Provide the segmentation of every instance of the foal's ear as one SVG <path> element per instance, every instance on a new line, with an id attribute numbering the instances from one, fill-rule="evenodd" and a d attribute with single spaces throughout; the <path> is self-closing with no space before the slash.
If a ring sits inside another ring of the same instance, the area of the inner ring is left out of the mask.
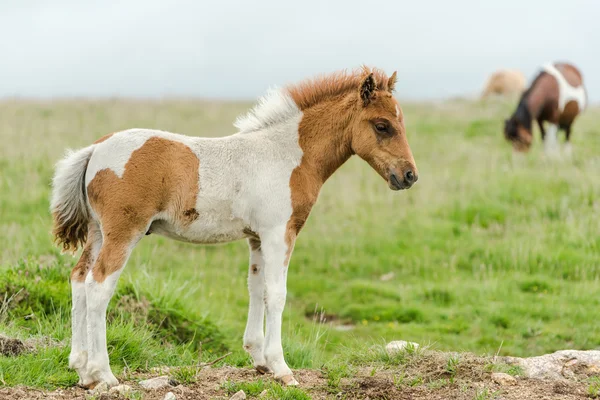
<path id="1" fill-rule="evenodd" d="M 396 80 L 397 82 L 397 71 L 394 71 L 394 72 L 391 76 L 388 81 L 388 89 L 391 93 L 392 92 L 395 90 Z"/>
<path id="2" fill-rule="evenodd" d="M 371 102 L 375 95 L 375 91 L 377 90 L 376 83 L 372 71 L 364 79 L 360 87 L 359 92 L 361 98 L 365 107 Z"/>

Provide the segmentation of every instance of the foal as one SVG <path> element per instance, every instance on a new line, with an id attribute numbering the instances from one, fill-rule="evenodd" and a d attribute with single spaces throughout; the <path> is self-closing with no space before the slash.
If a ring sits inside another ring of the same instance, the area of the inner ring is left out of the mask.
<path id="1" fill-rule="evenodd" d="M 535 79 L 527 91 L 522 95 L 517 108 L 509 120 L 505 121 L 504 133 L 507 140 L 511 141 L 515 150 L 520 151 L 528 151 L 532 141 L 532 119 L 536 119 L 540 128 L 542 138 L 545 142 L 546 153 L 555 154 L 557 146 L 557 132 L 559 128 L 566 131 L 566 140 L 565 151 L 570 155 L 571 147 L 569 142 L 571 131 L 571 127 L 575 119 L 586 107 L 587 97 L 580 71 L 573 65 L 564 63 L 546 64 L 542 71 Z M 550 124 L 547 133 L 542 123 L 547 120 Z"/>
<path id="2" fill-rule="evenodd" d="M 65 250 L 75 250 L 82 244 L 83 253 L 71 273 L 72 297 L 72 347 L 68 364 L 77 371 L 83 387 L 93 387 L 103 381 L 110 386 L 118 383 L 110 368 L 106 342 L 106 310 L 120 275 L 135 245 L 145 234 L 154 233 L 184 241 L 207 244 L 227 242 L 247 238 L 250 250 L 248 284 L 250 299 L 247 325 L 244 336 L 244 347 L 251 355 L 256 368 L 260 373 L 272 372 L 277 379 L 288 385 L 298 384 L 284 359 L 281 338 L 282 314 L 286 298 L 287 268 L 296 238 L 308 217 L 323 184 L 351 155 L 357 154 L 385 179 L 392 190 L 408 189 L 418 180 L 417 169 L 407 141 L 402 111 L 393 95 L 396 73 L 389 78 L 381 71 L 364 68 L 354 73 L 338 73 L 268 93 L 253 110 L 236 122 L 237 134 L 219 138 L 200 138 L 147 129 L 133 129 L 106 136 L 89 146 L 67 155 L 56 167 L 51 204 L 56 238 Z M 266 312 L 266 335 L 262 332 Z"/>

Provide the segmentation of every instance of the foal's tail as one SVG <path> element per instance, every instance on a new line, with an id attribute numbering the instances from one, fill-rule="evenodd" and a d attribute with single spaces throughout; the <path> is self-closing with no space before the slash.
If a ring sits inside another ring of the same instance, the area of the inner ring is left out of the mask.
<path id="1" fill-rule="evenodd" d="M 52 185 L 51 210 L 53 217 L 53 234 L 57 243 L 62 246 L 64 251 L 75 251 L 80 245 L 84 245 L 87 237 L 88 225 L 90 218 L 90 214 L 87 204 L 85 185 L 85 176 L 88 164 L 94 150 L 94 145 L 75 151 L 69 151 L 65 157 L 57 163 Z"/>

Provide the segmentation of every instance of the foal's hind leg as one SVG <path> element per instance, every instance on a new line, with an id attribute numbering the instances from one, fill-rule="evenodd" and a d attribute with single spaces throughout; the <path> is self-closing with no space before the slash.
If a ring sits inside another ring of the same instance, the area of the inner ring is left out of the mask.
<path id="1" fill-rule="evenodd" d="M 264 322 L 265 294 L 264 267 L 264 261 L 261 248 L 261 244 L 259 239 L 252 238 L 248 240 L 250 251 L 250 263 L 248 275 L 249 305 L 248 317 L 246 329 L 244 335 L 244 348 L 252 357 L 255 368 L 262 374 L 269 372 L 264 355 L 264 332 L 263 328 Z"/>
<path id="2" fill-rule="evenodd" d="M 103 381 L 111 387 L 119 383 L 110 368 L 106 337 L 106 315 L 107 307 L 116 287 L 118 279 L 134 246 L 143 235 L 145 231 L 127 231 L 123 229 L 110 229 L 103 229 L 104 239 L 97 261 L 87 275 L 85 283 L 87 306 L 87 324 L 88 356 L 87 373 L 88 381 L 83 384 L 88 387 L 94 387 Z"/>
<path id="3" fill-rule="evenodd" d="M 87 311 L 86 302 L 85 279 L 89 270 L 93 265 L 98 255 L 102 242 L 102 236 L 98 224 L 94 221 L 90 223 L 88 230 L 88 237 L 81 257 L 73 269 L 70 277 L 72 292 L 72 333 L 71 352 L 69 358 L 69 367 L 76 370 L 80 378 L 79 383 L 80 385 L 89 380 L 87 376 L 87 362 L 88 358 L 87 337 Z"/>

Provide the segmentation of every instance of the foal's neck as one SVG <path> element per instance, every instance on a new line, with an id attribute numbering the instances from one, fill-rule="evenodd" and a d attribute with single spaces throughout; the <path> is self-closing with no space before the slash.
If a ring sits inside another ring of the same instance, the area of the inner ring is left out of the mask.
<path id="1" fill-rule="evenodd" d="M 304 110 L 302 119 L 299 126 L 299 144 L 303 151 L 301 166 L 309 173 L 318 179 L 321 185 L 344 163 L 348 160 L 353 153 L 351 146 L 351 136 L 350 125 L 352 117 L 350 110 L 352 109 L 351 99 L 342 99 L 342 102 L 339 98 L 335 100 L 324 101 Z"/>

